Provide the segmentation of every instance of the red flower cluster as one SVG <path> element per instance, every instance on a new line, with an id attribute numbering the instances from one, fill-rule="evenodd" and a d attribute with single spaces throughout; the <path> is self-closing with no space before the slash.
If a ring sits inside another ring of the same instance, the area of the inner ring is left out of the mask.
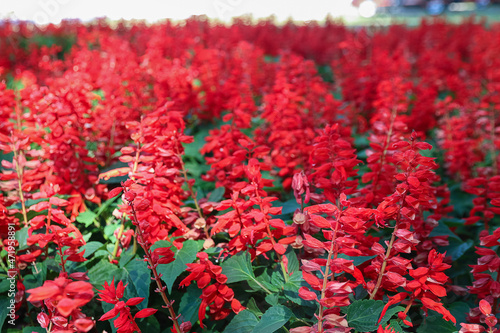
<path id="1" fill-rule="evenodd" d="M 93 288 L 91 284 L 84 281 L 74 281 L 70 279 L 63 273 L 57 279 L 45 281 L 41 287 L 25 291 L 30 294 L 27 300 L 37 307 L 42 307 L 44 311 L 38 314 L 37 319 L 40 325 L 49 331 L 61 333 L 78 332 L 89 332 L 95 325 L 94 321 L 81 312 L 81 307 L 90 302 L 94 296 Z M 72 276 L 79 277 L 78 273 Z"/>
<path id="2" fill-rule="evenodd" d="M 145 299 L 141 297 L 130 298 L 125 302 L 122 300 L 126 286 L 124 286 L 122 281 L 119 281 L 115 288 L 114 278 L 109 286 L 107 282 L 105 282 L 103 290 L 99 291 L 100 301 L 113 305 L 113 308 L 104 314 L 99 320 L 102 321 L 114 318 L 118 315 L 120 315 L 113 321 L 118 333 L 126 333 L 141 332 L 134 319 L 136 319 L 148 317 L 156 313 L 157 309 L 146 308 L 139 311 L 132 317 L 130 307 L 140 304 Z"/>
<path id="3" fill-rule="evenodd" d="M 203 330 L 217 332 L 241 326 L 257 331 L 280 325 L 295 333 L 366 331 L 393 332 L 409 326 L 434 325 L 448 329 L 467 311 L 469 323 L 462 323 L 462 332 L 496 332 L 500 293 L 500 227 L 500 94 L 499 26 L 488 26 L 473 20 L 455 26 L 440 20 L 424 21 L 419 27 L 349 28 L 334 22 L 276 25 L 271 19 L 255 24 L 242 17 L 229 26 L 194 17 L 181 23 L 166 22 L 152 25 L 65 22 L 42 29 L 25 22 L 0 22 L 0 245 L 0 267 L 9 275 L 17 329 L 36 321 L 49 332 L 119 331 L 134 332 L 143 325 L 179 333 Z M 96 301 L 91 284 L 105 283 Z M 82 313 L 85 305 L 99 323 Z M 119 270 L 121 279 L 115 287 L 114 278 Z"/>
<path id="4" fill-rule="evenodd" d="M 192 281 L 196 281 L 198 288 L 203 290 L 201 297 L 202 301 L 198 313 L 200 325 L 203 329 L 203 320 L 205 319 L 207 305 L 209 308 L 209 315 L 214 320 L 220 320 L 226 318 L 231 312 L 238 313 L 245 309 L 241 304 L 234 296 L 234 291 L 226 285 L 227 279 L 226 275 L 222 274 L 222 268 L 214 264 L 209 260 L 207 253 L 198 253 L 197 256 L 199 263 L 188 264 L 187 270 L 190 274 L 179 283 L 182 288 L 190 285 Z M 225 307 L 226 303 L 230 303 L 230 308 Z"/>

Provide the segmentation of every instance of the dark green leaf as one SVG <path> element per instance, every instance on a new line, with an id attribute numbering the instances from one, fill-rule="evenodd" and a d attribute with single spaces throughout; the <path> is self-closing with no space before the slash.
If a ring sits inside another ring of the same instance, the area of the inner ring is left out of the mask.
<path id="1" fill-rule="evenodd" d="M 251 266 L 249 254 L 246 252 L 240 252 L 227 260 L 221 265 L 222 269 L 222 273 L 227 276 L 227 283 L 233 283 L 243 281 L 247 281 L 252 288 L 257 289 L 256 286 L 270 294 L 271 292 L 268 287 L 269 285 L 261 279 L 256 278 L 253 271 Z"/>
<path id="2" fill-rule="evenodd" d="M 254 298 L 252 296 L 248 302 L 246 306 L 249 311 L 250 311 L 258 317 L 262 316 L 263 313 L 260 310 Z"/>
<path id="3" fill-rule="evenodd" d="M 457 329 L 452 322 L 444 320 L 441 315 L 430 315 L 424 319 L 424 322 L 417 328 L 417 333 L 435 332 L 444 333 L 452 333 L 457 331 Z"/>
<path id="4" fill-rule="evenodd" d="M 449 236 L 449 238 L 454 238 L 458 240 L 460 240 L 460 238 L 454 233 L 450 230 L 450 229 L 445 223 L 441 222 L 432 230 L 432 231 L 429 236 L 430 237 L 443 236 Z"/>
<path id="5" fill-rule="evenodd" d="M 194 135 L 194 142 L 189 144 L 184 144 L 184 155 L 192 158 L 198 160 L 203 160 L 201 155 L 200 152 L 201 148 L 203 147 L 205 143 L 205 139 L 209 134 L 209 130 L 208 128 L 204 128 Z"/>
<path id="6" fill-rule="evenodd" d="M 259 322 L 258 318 L 251 312 L 247 310 L 242 311 L 236 315 L 222 333 L 252 333 L 254 328 Z"/>
<path id="7" fill-rule="evenodd" d="M 159 265 L 157 269 L 160 274 L 163 274 L 162 279 L 165 283 L 168 289 L 169 293 L 171 293 L 172 287 L 175 281 L 180 274 L 186 271 L 188 263 L 192 263 L 196 259 L 196 255 L 198 251 L 198 247 L 196 242 L 192 240 L 188 240 L 183 243 L 182 249 L 176 251 L 175 247 L 171 248 L 175 253 L 175 259 L 172 263 Z"/>
<path id="8" fill-rule="evenodd" d="M 122 267 L 123 267 L 129 263 L 135 255 L 135 254 L 132 248 L 130 248 L 130 249 L 121 253 L 119 261 L 119 266 Z"/>
<path id="9" fill-rule="evenodd" d="M 146 299 L 137 306 L 139 309 L 143 309 L 147 307 L 148 303 L 149 293 L 149 289 L 151 282 L 151 272 L 147 267 L 147 263 L 143 260 L 138 258 L 134 258 L 123 267 L 122 268 L 122 274 L 124 283 L 126 283 L 125 279 L 128 279 L 129 284 L 126 289 L 125 295 L 127 298 L 138 297 L 143 297 Z"/>
<path id="10" fill-rule="evenodd" d="M 148 316 L 150 317 L 139 319 L 136 320 L 136 321 L 139 327 L 142 332 L 159 332 L 160 330 L 160 325 L 158 321 L 155 317 L 156 316 Z"/>
<path id="11" fill-rule="evenodd" d="M 10 284 L 9 280 L 5 278 L 1 281 L 0 282 L 0 293 L 3 293 L 10 289 Z"/>
<path id="12" fill-rule="evenodd" d="M 298 270 L 291 275 L 287 283 L 284 284 L 283 289 L 285 297 L 293 302 L 302 306 L 309 306 L 307 307 L 315 306 L 313 302 L 304 300 L 298 296 L 298 291 L 300 287 L 304 285 L 304 283 L 301 272 Z"/>
<path id="13" fill-rule="evenodd" d="M 441 253 L 446 251 L 447 256 L 451 256 L 453 261 L 455 261 L 464 255 L 468 250 L 472 248 L 474 244 L 473 240 L 469 239 L 465 242 L 452 238 L 449 241 L 449 245 L 445 247 L 439 249 Z"/>
<path id="14" fill-rule="evenodd" d="M 273 206 L 280 207 L 282 207 L 282 211 L 281 214 L 283 215 L 290 214 L 294 213 L 297 208 L 300 208 L 300 206 L 295 199 L 291 199 L 285 202 L 281 202 L 277 201 L 273 202 Z"/>
<path id="15" fill-rule="evenodd" d="M 300 267 L 299 262 L 295 253 L 295 252 L 291 246 L 288 246 L 288 247 L 287 251 L 285 255 L 288 260 L 288 272 L 291 273 L 298 272 Z"/>
<path id="16" fill-rule="evenodd" d="M 14 297 L 10 298 L 1 298 L 0 301 L 0 331 L 2 331 L 2 327 L 6 321 L 7 317 L 9 313 L 10 309 L 8 309 L 8 306 L 10 306 L 10 299 L 14 299 Z M 11 320 L 10 316 L 7 320 Z M 11 325 L 7 323 L 7 326 L 11 326 Z"/>
<path id="17" fill-rule="evenodd" d="M 153 251 L 158 248 L 171 247 L 172 245 L 172 243 L 168 241 L 164 240 L 161 240 L 156 242 L 151 246 L 150 250 Z"/>
<path id="18" fill-rule="evenodd" d="M 84 257 L 85 258 L 87 258 L 96 252 L 96 251 L 104 246 L 104 244 L 100 242 L 94 241 L 92 241 L 87 243 L 80 249 L 85 250 Z"/>
<path id="19" fill-rule="evenodd" d="M 27 243 L 28 233 L 28 229 L 29 228 L 25 227 L 15 232 L 15 238 L 19 243 L 19 247 L 18 251 L 26 249 L 28 247 Z"/>
<path id="20" fill-rule="evenodd" d="M 102 260 L 91 268 L 89 269 L 88 273 L 89 281 L 93 284 L 95 288 L 102 290 L 102 286 L 106 280 L 110 284 L 114 277 L 116 283 L 121 279 L 122 275 L 122 270 L 116 266 L 105 260 Z"/>
<path id="21" fill-rule="evenodd" d="M 262 316 L 259 322 L 252 331 L 252 333 L 272 333 L 282 327 L 288 322 L 292 315 L 292 312 L 288 308 L 281 305 L 277 305 L 268 309 Z"/>
<path id="22" fill-rule="evenodd" d="M 349 326 L 354 328 L 355 330 L 363 332 L 368 332 L 376 330 L 379 326 L 377 324 L 384 306 L 384 301 L 368 300 L 359 300 L 354 302 L 347 307 L 346 318 L 349 324 Z"/>
<path id="23" fill-rule="evenodd" d="M 223 197 L 225 190 L 225 188 L 223 187 L 219 187 L 212 191 L 208 199 L 208 201 L 213 202 L 219 202 Z"/>
<path id="24" fill-rule="evenodd" d="M 385 326 L 388 321 L 397 313 L 405 310 L 405 308 L 401 306 L 394 306 L 396 307 L 392 307 L 387 310 L 386 313 L 380 322 L 380 324 Z"/>
<path id="25" fill-rule="evenodd" d="M 352 260 L 355 267 L 356 266 L 360 265 L 363 263 L 376 257 L 377 256 L 360 256 L 356 257 L 352 256 L 348 256 L 342 253 L 337 256 L 340 258 L 346 259 L 348 260 Z"/>
<path id="26" fill-rule="evenodd" d="M 243 281 L 250 279 L 255 279 L 255 276 L 252 270 L 249 254 L 245 252 L 241 252 L 224 261 L 221 265 L 222 269 L 222 273 L 227 276 L 227 283 L 233 283 Z"/>
<path id="27" fill-rule="evenodd" d="M 272 306 L 278 305 L 279 295 L 277 294 L 268 294 L 270 295 L 266 295 L 265 299 L 268 304 Z"/>
<path id="28" fill-rule="evenodd" d="M 105 313 L 111 310 L 114 306 L 113 304 L 105 303 L 106 302 L 101 302 L 101 305 L 104 313 Z M 113 318 L 110 318 L 108 321 L 111 327 L 113 333 L 116 333 L 117 331 L 117 330 L 113 322 L 114 322 L 114 319 L 118 317 L 118 315 Z"/>
<path id="29" fill-rule="evenodd" d="M 99 181 L 100 184 L 119 184 L 123 181 L 126 181 L 128 178 L 128 176 L 121 176 L 119 177 L 112 177 L 107 180 L 101 179 Z M 116 169 L 126 167 L 129 165 L 127 163 L 121 162 L 119 161 L 106 168 L 105 168 L 100 172 L 102 173 Z"/>
<path id="30" fill-rule="evenodd" d="M 196 285 L 192 284 L 185 290 L 181 300 L 179 307 L 179 312 L 183 318 L 183 321 L 190 321 L 194 325 L 198 320 L 198 311 L 200 304 L 201 306 L 201 301 L 200 297 L 202 292 Z"/>
<path id="31" fill-rule="evenodd" d="M 47 332 L 46 329 L 45 329 L 41 327 L 33 327 L 29 326 L 31 327 L 24 327 L 22 333 L 34 333 L 32 332 L 41 333 L 45 333 Z"/>
<path id="32" fill-rule="evenodd" d="M 468 304 L 464 302 L 454 302 L 446 306 L 447 308 L 450 312 L 455 318 L 457 322 L 457 327 L 461 328 L 460 323 L 466 323 L 467 321 L 467 315 L 470 311 L 470 308 Z"/>
<path id="33" fill-rule="evenodd" d="M 86 227 L 90 226 L 94 221 L 94 220 L 97 216 L 98 215 L 89 210 L 87 210 L 81 213 L 76 217 L 76 221 L 84 224 L 85 226 Z"/>
<path id="34" fill-rule="evenodd" d="M 389 322 L 389 326 L 395 330 L 395 333 L 406 333 L 406 332 L 400 324 L 398 320 L 394 319 L 393 319 Z"/>

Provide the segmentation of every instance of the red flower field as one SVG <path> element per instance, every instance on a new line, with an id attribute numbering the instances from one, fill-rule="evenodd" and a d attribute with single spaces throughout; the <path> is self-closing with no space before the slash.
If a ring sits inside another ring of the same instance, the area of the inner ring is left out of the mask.
<path id="1" fill-rule="evenodd" d="M 457 26 L 440 20 L 424 21 L 419 27 L 349 28 L 337 22 L 277 25 L 270 20 L 254 23 L 240 18 L 231 25 L 218 24 L 199 17 L 179 23 L 146 24 L 125 22 L 111 25 L 99 20 L 88 25 L 70 21 L 41 30 L 27 22 L 0 21 L 0 233 L 1 242 L 0 325 L 7 332 L 217 332 L 221 333 L 432 332 L 500 332 L 500 254 L 500 26 L 469 20 Z"/>

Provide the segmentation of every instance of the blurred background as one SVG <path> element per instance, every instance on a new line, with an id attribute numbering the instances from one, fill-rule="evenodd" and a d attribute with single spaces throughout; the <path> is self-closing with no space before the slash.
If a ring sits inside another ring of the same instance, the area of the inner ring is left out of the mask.
<path id="1" fill-rule="evenodd" d="M 410 25 L 417 25 L 424 16 L 442 16 L 452 21 L 460 21 L 464 16 L 477 15 L 491 21 L 500 21 L 500 0 L 339 0 L 181 0 L 84 0 L 0 0 L 0 19 L 28 20 L 38 24 L 58 23 L 63 19 L 77 19 L 88 21 L 100 17 L 106 17 L 111 20 L 136 19 L 154 22 L 163 19 L 183 20 L 193 15 L 205 15 L 212 19 L 231 23 L 232 18 L 250 14 L 255 19 L 273 17 L 279 22 L 283 22 L 291 18 L 296 21 L 322 21 L 328 15 L 334 18 L 341 18 L 348 25 L 368 25 L 375 24 L 384 25 L 403 22 Z"/>

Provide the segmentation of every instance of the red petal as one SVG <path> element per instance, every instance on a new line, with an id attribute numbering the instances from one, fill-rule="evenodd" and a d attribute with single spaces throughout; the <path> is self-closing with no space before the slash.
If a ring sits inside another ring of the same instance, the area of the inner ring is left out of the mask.
<path id="1" fill-rule="evenodd" d="M 306 287 L 301 287 L 299 290 L 299 297 L 300 297 L 305 300 L 317 300 L 317 296 L 316 293 L 312 292 Z"/>
<path id="2" fill-rule="evenodd" d="M 74 322 L 75 327 L 77 328 L 79 332 L 87 332 L 91 330 L 94 326 L 94 321 L 86 318 L 79 318 L 81 319 L 76 319 Z"/>
<path id="3" fill-rule="evenodd" d="M 127 306 L 134 306 L 139 304 L 146 298 L 140 297 L 136 297 L 129 299 L 126 303 Z"/>
<path id="4" fill-rule="evenodd" d="M 324 244 L 320 241 L 316 239 L 308 234 L 304 234 L 305 238 L 303 241 L 303 244 L 312 248 L 319 248 L 323 249 L 324 248 Z"/>
<path id="5" fill-rule="evenodd" d="M 491 305 L 485 300 L 481 300 L 479 303 L 479 308 L 481 312 L 485 315 L 490 315 L 491 313 Z"/>
<path id="6" fill-rule="evenodd" d="M 99 321 L 102 321 L 110 319 L 115 317 L 119 312 L 119 311 L 116 307 L 107 312 L 99 318 Z"/>
<path id="7" fill-rule="evenodd" d="M 150 308 L 146 308 L 146 309 L 141 310 L 133 317 L 136 318 L 143 318 L 148 317 L 152 315 L 157 312 L 157 309 Z"/>
<path id="8" fill-rule="evenodd" d="M 109 191 L 108 195 L 108 199 L 115 197 L 120 194 L 123 190 L 123 188 L 122 187 L 118 187 L 116 188 L 115 188 L 110 191 Z"/>

